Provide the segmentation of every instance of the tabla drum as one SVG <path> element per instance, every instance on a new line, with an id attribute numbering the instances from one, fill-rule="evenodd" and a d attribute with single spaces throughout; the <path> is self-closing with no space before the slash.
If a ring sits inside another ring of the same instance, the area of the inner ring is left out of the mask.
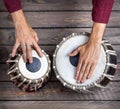
<path id="1" fill-rule="evenodd" d="M 102 40 L 101 49 L 101 51 L 99 59 L 97 64 L 94 70 L 93 74 L 91 78 L 86 80 L 84 83 L 80 83 L 78 84 L 74 78 L 76 70 L 76 68 L 78 61 L 79 55 L 77 55 L 73 57 L 68 56 L 68 54 L 72 52 L 74 50 L 79 46 L 84 44 L 88 41 L 89 37 L 90 34 L 85 32 L 78 34 L 77 33 L 73 33 L 73 34 L 65 38 L 61 41 L 59 45 L 56 46 L 56 49 L 53 55 L 53 68 L 55 72 L 56 76 L 61 82 L 63 85 L 74 90 L 78 92 L 91 92 L 91 89 L 95 89 L 93 88 L 98 87 L 102 88 L 106 86 L 110 81 L 111 80 L 113 79 L 117 65 L 117 62 L 116 57 L 117 59 L 116 53 L 113 49 L 111 45 L 112 44 L 109 44 L 107 40 Z"/>
<path id="2" fill-rule="evenodd" d="M 26 63 L 23 61 L 23 57 L 21 52 L 17 53 L 15 57 L 14 58 L 10 57 L 7 62 L 9 66 L 8 73 L 8 74 L 10 77 L 10 79 L 16 86 L 24 91 L 29 91 L 27 92 L 35 91 L 41 88 L 48 80 L 50 72 L 51 68 L 50 70 L 50 65 L 51 63 L 49 59 L 49 57 L 42 49 L 43 55 L 43 57 L 39 57 L 36 51 L 34 50 L 32 50 L 33 63 L 29 64 L 31 63 Z"/>

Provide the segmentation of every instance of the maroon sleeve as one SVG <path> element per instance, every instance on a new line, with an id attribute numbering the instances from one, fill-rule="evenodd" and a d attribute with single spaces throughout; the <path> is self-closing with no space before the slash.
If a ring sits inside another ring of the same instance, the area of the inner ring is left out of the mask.
<path id="1" fill-rule="evenodd" d="M 21 1 L 19 0 L 4 0 L 4 3 L 9 12 L 11 13 L 15 11 L 19 10 L 23 7 L 21 5 Z"/>
<path id="2" fill-rule="evenodd" d="M 114 0 L 92 0 L 93 6 L 92 15 L 92 19 L 94 22 L 105 23 L 107 24 L 109 20 L 110 14 L 112 10 L 112 5 L 113 7 Z"/>

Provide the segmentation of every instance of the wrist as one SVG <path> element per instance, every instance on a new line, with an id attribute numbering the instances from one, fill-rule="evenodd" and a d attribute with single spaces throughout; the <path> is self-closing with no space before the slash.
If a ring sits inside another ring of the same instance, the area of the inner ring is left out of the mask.
<path id="1" fill-rule="evenodd" d="M 96 23 L 94 22 L 92 30 L 90 37 L 90 39 L 89 40 L 94 42 L 101 43 L 102 39 L 106 26 L 106 24 L 100 23 Z"/>
<path id="2" fill-rule="evenodd" d="M 102 41 L 103 40 L 99 40 L 89 39 L 88 43 L 91 44 L 97 45 L 101 45 Z"/>
<path id="3" fill-rule="evenodd" d="M 13 19 L 14 24 L 16 28 L 20 26 L 24 26 L 27 25 L 27 22 L 25 18 L 24 14 L 22 10 L 17 10 L 19 11 L 16 11 L 12 13 L 11 14 L 11 15 Z"/>
<path id="4" fill-rule="evenodd" d="M 100 43 L 102 42 L 102 36 L 99 36 L 96 34 L 91 33 L 89 40 L 89 42 Z"/>

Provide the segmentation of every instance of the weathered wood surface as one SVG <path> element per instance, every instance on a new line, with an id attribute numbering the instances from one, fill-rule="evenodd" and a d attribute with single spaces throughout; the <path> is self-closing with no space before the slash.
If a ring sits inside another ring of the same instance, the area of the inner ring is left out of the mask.
<path id="1" fill-rule="evenodd" d="M 24 92 L 14 86 L 12 82 L 0 82 L 0 100 L 38 100 L 45 101 L 52 100 L 56 101 L 56 100 L 60 101 L 62 100 L 69 101 L 73 100 L 71 101 L 82 100 L 120 100 L 120 82 L 113 82 L 109 83 L 105 89 L 99 89 L 95 88 L 94 93 L 94 94 L 79 93 L 75 92 L 72 90 L 66 88 L 59 82 L 48 82 L 48 84 L 47 84 L 39 91 L 31 93 Z"/>
<path id="2" fill-rule="evenodd" d="M 38 109 L 119 109 L 120 105 L 120 102 L 118 101 L 1 101 L 0 103 L 0 107 L 3 109 L 16 109 L 17 106 L 17 109 L 27 109 L 29 106 L 29 109 L 35 109 L 33 108 Z"/>
<path id="3" fill-rule="evenodd" d="M 97 109 L 95 108 L 102 109 L 100 108 L 107 109 L 119 109 L 120 105 L 120 48 L 120 0 L 115 0 L 110 20 L 105 33 L 104 38 L 108 40 L 112 44 L 114 48 L 117 52 L 118 57 L 117 62 L 118 60 L 118 65 L 116 73 L 114 78 L 106 88 L 101 90 L 96 88 L 94 94 L 80 94 L 69 89 L 64 87 L 56 78 L 54 73 L 52 69 L 52 76 L 47 84 L 40 91 L 33 93 L 27 93 L 22 91 L 15 87 L 8 77 L 7 72 L 7 66 L 5 63 L 8 57 L 9 53 L 11 53 L 15 40 L 14 33 L 14 26 L 10 17 L 3 4 L 2 0 L 0 0 L 0 109 L 28 109 L 26 108 L 33 109 L 33 108 L 40 109 L 74 109 L 72 108 L 79 109 L 83 108 L 88 109 Z M 92 7 L 91 0 L 21 0 L 22 2 L 23 9 L 25 12 L 25 16 L 27 17 L 28 21 L 38 34 L 38 36 L 40 39 L 39 43 L 42 49 L 44 49 L 50 56 L 52 61 L 52 56 L 55 49 L 55 45 L 59 43 L 62 39 L 64 37 L 74 32 L 78 33 L 83 31 L 90 32 L 92 26 L 91 13 Z"/>
<path id="4" fill-rule="evenodd" d="M 63 39 L 62 38 L 67 36 L 73 33 L 73 32 L 78 33 L 82 32 L 86 31 L 84 32 L 89 32 L 89 33 L 91 32 L 91 28 L 68 28 L 70 29 L 66 28 L 61 28 L 63 29 L 35 29 L 36 33 L 37 32 L 39 39 L 40 39 L 39 44 L 49 44 L 51 45 L 61 43 L 59 42 Z M 0 29 L 0 45 L 5 45 L 9 46 L 7 45 L 11 46 L 12 45 L 13 47 L 15 40 L 15 30 L 13 29 Z M 120 28 L 107 28 L 103 38 L 107 39 L 111 44 L 120 44 Z"/>
<path id="5" fill-rule="evenodd" d="M 64 0 L 21 0 L 22 2 L 22 6 L 24 11 L 79 11 L 77 10 L 82 11 L 86 10 L 88 11 L 92 9 L 92 0 L 68 0 L 70 1 L 66 0 L 62 1 Z M 119 0 L 115 0 L 113 8 L 113 10 L 120 10 L 120 2 Z M 6 9 L 4 5 L 2 0 L 0 0 L 0 11 L 6 11 Z"/>
<path id="6" fill-rule="evenodd" d="M 91 13 L 92 12 L 82 12 L 78 11 L 80 12 L 26 12 L 25 15 L 32 27 L 46 28 L 55 27 L 53 28 L 58 27 L 56 28 L 62 27 L 60 28 L 67 27 L 90 27 L 92 26 Z M 0 28 L 11 27 L 13 27 L 13 24 L 11 20 L 11 17 L 8 17 L 8 13 L 6 12 L 1 12 L 0 15 Z M 119 23 L 120 16 L 119 12 L 112 12 L 110 19 L 110 21 L 108 25 L 108 27 L 120 27 L 120 21 Z"/>

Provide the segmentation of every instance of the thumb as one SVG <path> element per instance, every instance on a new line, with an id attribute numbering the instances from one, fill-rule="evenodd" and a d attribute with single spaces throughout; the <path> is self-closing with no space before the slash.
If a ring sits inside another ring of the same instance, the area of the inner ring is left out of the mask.
<path id="1" fill-rule="evenodd" d="M 81 47 L 78 47 L 78 48 L 74 50 L 74 51 L 69 54 L 69 56 L 76 56 L 79 52 Z"/>

